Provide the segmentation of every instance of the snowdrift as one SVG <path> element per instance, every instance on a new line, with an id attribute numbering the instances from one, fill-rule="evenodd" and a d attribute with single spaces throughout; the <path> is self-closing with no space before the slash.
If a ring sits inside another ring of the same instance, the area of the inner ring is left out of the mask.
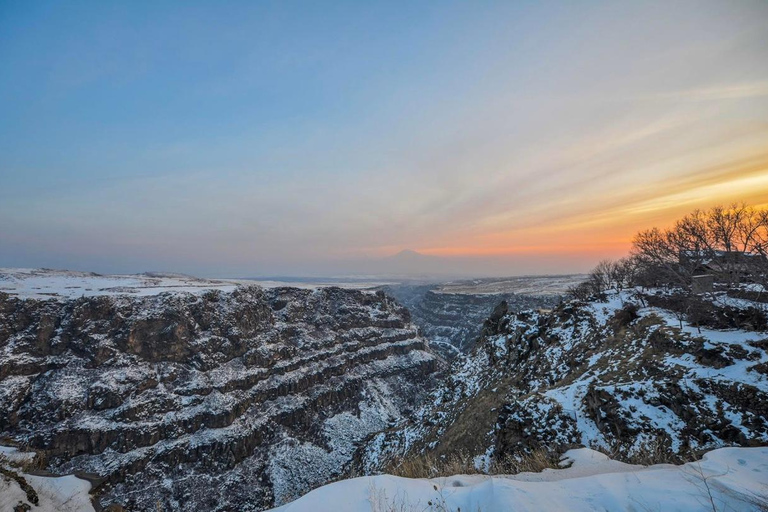
<path id="1" fill-rule="evenodd" d="M 723 448 L 707 453 L 702 460 L 680 466 L 660 465 L 646 467 L 626 464 L 612 460 L 600 452 L 585 448 L 567 451 L 563 459 L 564 465 L 572 464 L 565 469 L 505 476 L 460 475 L 434 479 L 411 479 L 384 475 L 346 480 L 323 486 L 293 502 L 273 510 L 277 512 L 310 512 L 469 511 L 550 511 L 639 510 L 687 511 L 726 510 L 762 510 L 768 500 L 768 448 Z"/>

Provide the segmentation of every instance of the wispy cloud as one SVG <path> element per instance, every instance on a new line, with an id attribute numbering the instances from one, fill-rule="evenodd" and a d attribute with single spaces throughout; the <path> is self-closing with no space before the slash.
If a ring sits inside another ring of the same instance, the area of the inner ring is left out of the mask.
<path id="1" fill-rule="evenodd" d="M 301 9 L 288 3 L 182 10 L 172 4 L 156 5 L 150 17 L 140 4 L 114 9 L 53 8 L 49 17 L 37 17 L 31 8 L 3 34 L 4 74 L 0 75 L 0 264 L 23 264 L 31 253 L 51 267 L 73 262 L 120 262 L 120 270 L 155 268 L 269 273 L 328 269 L 330 264 L 410 248 L 453 257 L 497 262 L 511 274 L 523 260 L 527 268 L 582 270 L 601 255 L 621 254 L 637 229 L 669 222 L 689 209 L 733 200 L 768 201 L 768 33 L 768 3 L 683 1 L 672 4 L 600 2 L 588 5 L 505 2 L 474 6 L 366 3 L 343 9 Z"/>
<path id="2" fill-rule="evenodd" d="M 755 81 L 757 82 L 740 83 L 699 88 L 655 94 L 645 98 L 649 99 L 664 100 L 703 101 L 734 100 L 756 98 L 768 96 L 768 81 Z"/>

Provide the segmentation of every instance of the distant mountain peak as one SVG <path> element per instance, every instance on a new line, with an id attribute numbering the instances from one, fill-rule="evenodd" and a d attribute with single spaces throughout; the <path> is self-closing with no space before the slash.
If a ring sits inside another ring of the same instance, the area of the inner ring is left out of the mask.
<path id="1" fill-rule="evenodd" d="M 389 257 L 395 259 L 402 259 L 407 258 L 411 259 L 420 258 L 429 258 L 430 256 L 421 253 L 415 250 L 409 249 L 404 249 L 393 255 Z"/>
<path id="2" fill-rule="evenodd" d="M 378 260 L 378 273 L 384 273 L 402 275 L 427 275 L 444 273 L 446 271 L 445 266 L 445 261 L 439 257 L 421 253 L 415 250 L 409 249 L 404 249 L 394 254 Z"/>

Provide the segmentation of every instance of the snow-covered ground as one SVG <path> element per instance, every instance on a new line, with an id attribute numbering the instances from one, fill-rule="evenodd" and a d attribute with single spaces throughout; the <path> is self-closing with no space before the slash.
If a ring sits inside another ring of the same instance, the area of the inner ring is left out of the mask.
<path id="1" fill-rule="evenodd" d="M 36 512 L 86 512 L 94 510 L 89 493 L 91 486 L 89 482 L 71 475 L 58 477 L 40 476 L 24 473 L 20 468 L 20 464 L 33 458 L 33 453 L 21 452 L 12 447 L 0 446 L 0 512 L 13 512 L 15 507 L 26 505 Z"/>
<path id="2" fill-rule="evenodd" d="M 153 295 L 169 291 L 190 292 L 200 292 L 213 289 L 232 291 L 241 283 L 231 280 L 212 280 L 177 274 L 102 275 L 93 273 L 61 270 L 38 269 L 0 268 L 0 291 L 23 298 L 58 298 L 69 299 L 84 296 L 119 295 L 127 294 L 140 296 Z"/>
<path id="3" fill-rule="evenodd" d="M 12 463 L 22 463 L 30 460 L 34 457 L 34 453 L 28 452 L 23 452 L 14 447 L 4 446 L 0 446 L 0 460 L 6 461 Z"/>
<path id="4" fill-rule="evenodd" d="M 146 296 L 169 292 L 201 293 L 210 290 L 232 291 L 239 285 L 256 285 L 266 288 L 287 287 L 309 289 L 336 287 L 352 289 L 366 289 L 391 283 L 382 280 L 364 281 L 352 279 L 348 281 L 341 279 L 301 281 L 234 279 L 206 279 L 181 274 L 163 273 L 149 273 L 126 275 L 104 275 L 95 273 L 63 270 L 12 268 L 0 268 L 0 291 L 21 298 L 48 299 L 52 298 L 71 299 L 80 297 L 125 295 Z"/>
<path id="5" fill-rule="evenodd" d="M 598 452 L 584 448 L 567 451 L 563 462 L 573 462 L 569 468 L 508 476 L 461 475 L 432 479 L 411 479 L 384 475 L 346 480 L 320 487 L 297 500 L 273 510 L 277 512 L 364 512 L 455 511 L 488 512 L 505 510 L 528 511 L 662 510 L 666 511 L 759 510 L 768 502 L 768 448 L 724 448 L 707 453 L 700 461 L 679 466 L 659 465 L 644 467 L 617 462 Z"/>
<path id="6" fill-rule="evenodd" d="M 231 291 L 240 285 L 256 285 L 266 288 L 287 287 L 309 289 L 336 287 L 351 289 L 366 289 L 395 284 L 400 281 L 374 276 L 367 278 L 291 279 L 209 279 L 171 273 L 148 273 L 124 275 L 115 275 L 65 270 L 18 268 L 0 268 L 0 291 L 17 297 L 38 299 L 57 298 L 70 299 L 85 296 L 122 295 L 126 294 L 140 296 L 154 295 L 171 291 L 196 293 L 211 290 Z M 466 294 L 487 294 L 510 293 L 540 295 L 562 295 L 568 287 L 583 280 L 583 275 L 567 276 L 534 276 L 454 282 L 441 285 L 436 291 L 443 293 Z"/>

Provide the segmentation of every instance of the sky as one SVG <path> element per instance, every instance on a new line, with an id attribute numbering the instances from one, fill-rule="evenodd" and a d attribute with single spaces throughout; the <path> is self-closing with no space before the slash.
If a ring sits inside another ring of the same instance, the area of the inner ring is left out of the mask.
<path id="1" fill-rule="evenodd" d="M 374 1 L 364 2 L 61 2 L 0 0 L 0 266 L 61 268 L 105 272 L 178 271 L 204 276 L 335 275 L 355 272 L 406 248 L 451 262 L 461 274 L 500 275 L 585 272 L 599 260 L 625 255 L 637 230 L 666 225 L 691 210 L 734 201 L 768 205 L 768 1 L 591 2 Z"/>

